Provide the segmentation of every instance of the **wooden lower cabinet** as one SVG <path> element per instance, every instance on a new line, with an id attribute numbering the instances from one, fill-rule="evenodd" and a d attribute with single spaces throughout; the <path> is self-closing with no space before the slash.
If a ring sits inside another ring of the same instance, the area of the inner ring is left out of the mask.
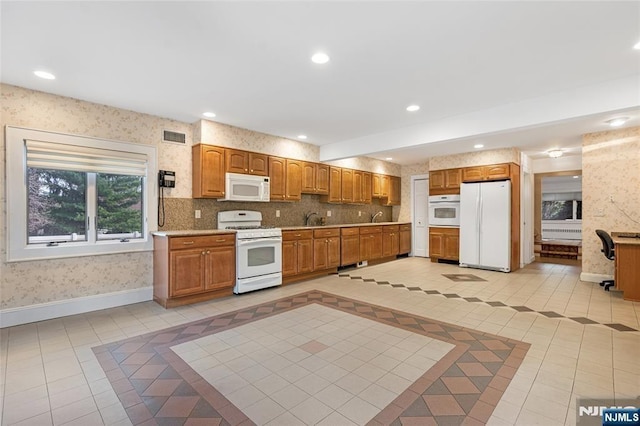
<path id="1" fill-rule="evenodd" d="M 374 260 L 382 257 L 382 226 L 369 226 L 360 228 L 360 261 Z"/>
<path id="2" fill-rule="evenodd" d="M 343 266 L 355 264 L 359 262 L 360 258 L 360 248 L 359 227 L 346 227 L 341 229 L 341 258 L 340 265 Z"/>
<path id="3" fill-rule="evenodd" d="M 399 254 L 399 225 L 391 225 L 389 226 L 383 226 L 382 231 L 382 257 L 387 257 L 394 256 Z"/>
<path id="4" fill-rule="evenodd" d="M 429 228 L 429 254 L 432 261 L 436 261 L 442 259 L 455 261 L 459 261 L 459 228 L 433 228 Z"/>
<path id="5" fill-rule="evenodd" d="M 313 271 L 313 231 L 309 230 L 304 230 L 300 231 L 282 231 L 282 270 L 283 278 Z"/>
<path id="6" fill-rule="evenodd" d="M 323 270 L 340 266 L 340 228 L 332 228 L 330 229 L 320 229 L 314 230 L 314 240 L 313 238 L 314 249 L 313 258 L 314 270 Z"/>
<path id="7" fill-rule="evenodd" d="M 166 308 L 232 294 L 235 283 L 235 257 L 236 253 L 234 233 L 224 234 L 193 236 L 172 236 L 154 235 L 154 300 Z"/>
<path id="8" fill-rule="evenodd" d="M 399 254 L 407 254 L 411 252 L 412 244 L 411 235 L 412 237 L 412 230 L 410 224 L 404 224 L 399 226 Z"/>

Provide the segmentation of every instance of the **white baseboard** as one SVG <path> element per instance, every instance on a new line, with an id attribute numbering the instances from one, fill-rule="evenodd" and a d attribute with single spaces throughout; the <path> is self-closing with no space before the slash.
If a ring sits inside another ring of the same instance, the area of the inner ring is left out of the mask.
<path id="1" fill-rule="evenodd" d="M 128 290 L 104 294 L 81 297 L 21 307 L 0 310 L 0 328 L 8 327 L 40 321 L 100 310 L 115 307 L 136 303 L 153 300 L 153 287 L 146 287 L 137 289 Z"/>
<path id="2" fill-rule="evenodd" d="M 599 274 L 588 273 L 582 272 L 580 276 L 580 280 L 582 281 L 589 282 L 594 282 L 599 283 L 605 280 L 612 280 L 613 276 L 609 275 Z"/>

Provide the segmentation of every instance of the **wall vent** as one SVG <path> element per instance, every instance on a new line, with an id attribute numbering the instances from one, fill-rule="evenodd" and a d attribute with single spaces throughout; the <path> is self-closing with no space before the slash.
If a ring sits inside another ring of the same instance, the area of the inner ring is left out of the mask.
<path id="1" fill-rule="evenodd" d="M 183 133 L 176 132 L 165 130 L 164 129 L 163 136 L 163 140 L 164 142 L 168 142 L 184 144 L 186 143 L 186 135 Z"/>

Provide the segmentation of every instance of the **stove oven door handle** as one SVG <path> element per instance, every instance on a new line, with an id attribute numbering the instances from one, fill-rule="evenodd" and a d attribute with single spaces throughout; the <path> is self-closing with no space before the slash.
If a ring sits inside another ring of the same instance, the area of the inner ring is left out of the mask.
<path id="1" fill-rule="evenodd" d="M 240 246 L 248 245 L 258 243 L 264 244 L 265 243 L 281 243 L 283 238 L 279 237 L 268 237 L 266 238 L 261 238 L 241 239 L 237 240 L 237 245 Z"/>

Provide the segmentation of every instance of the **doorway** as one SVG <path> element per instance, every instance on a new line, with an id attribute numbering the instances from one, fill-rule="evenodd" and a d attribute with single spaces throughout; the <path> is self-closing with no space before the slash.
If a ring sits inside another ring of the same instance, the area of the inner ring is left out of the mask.
<path id="1" fill-rule="evenodd" d="M 413 234 L 412 243 L 412 255 L 419 257 L 428 257 L 428 206 L 429 184 L 428 175 L 411 176 L 412 186 L 412 218 Z"/>

